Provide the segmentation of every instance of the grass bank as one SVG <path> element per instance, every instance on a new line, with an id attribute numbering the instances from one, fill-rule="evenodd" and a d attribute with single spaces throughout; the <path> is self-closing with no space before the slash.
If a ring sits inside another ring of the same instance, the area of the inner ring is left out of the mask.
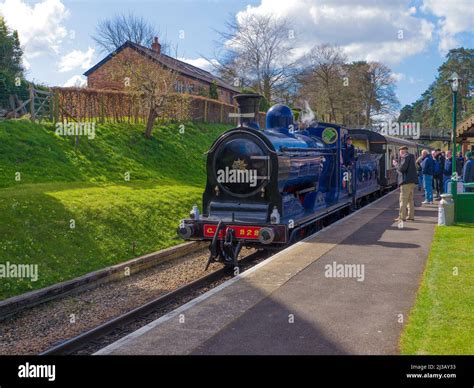
<path id="1" fill-rule="evenodd" d="M 0 122 L 0 263 L 38 264 L 38 280 L 5 277 L 0 280 L 0 300 L 5 298 L 62 281 L 160 249 L 182 242 L 176 238 L 175 230 L 179 219 L 185 216 L 194 203 L 200 204 L 205 178 L 205 153 L 214 139 L 228 127 L 220 125 L 185 124 L 184 133 L 180 133 L 178 125 L 156 127 L 153 140 L 146 140 L 142 135 L 144 129 L 142 125 L 115 124 L 97 125 L 94 140 L 82 136 L 76 148 L 74 138 L 56 136 L 52 124 L 40 125 L 21 120 Z"/>

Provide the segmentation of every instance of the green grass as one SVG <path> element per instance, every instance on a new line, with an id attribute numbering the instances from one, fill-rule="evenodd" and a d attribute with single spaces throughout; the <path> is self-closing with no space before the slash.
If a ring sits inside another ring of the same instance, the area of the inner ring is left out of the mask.
<path id="1" fill-rule="evenodd" d="M 190 123 L 185 124 L 184 133 L 180 134 L 178 125 L 161 126 L 154 129 L 153 140 L 147 140 L 142 136 L 144 125 L 115 124 L 97 125 L 94 139 L 81 137 L 77 149 L 74 148 L 74 138 L 57 136 L 52 125 L 37 125 L 25 120 L 0 122 L 0 187 L 10 187 L 16 185 L 16 173 L 21 173 L 21 184 L 56 182 L 123 182 L 125 173 L 129 172 L 132 180 L 158 180 L 162 183 L 173 184 L 173 183 L 202 184 L 204 180 L 205 169 L 203 154 L 218 134 L 230 127 L 221 125 L 197 125 Z"/>
<path id="2" fill-rule="evenodd" d="M 205 181 L 205 152 L 217 136 L 228 127 L 220 125 L 185 124 L 185 134 L 179 134 L 178 124 L 155 128 L 153 140 L 143 139 L 143 125 L 111 124 L 96 127 L 96 137 L 92 141 L 82 136 L 78 148 L 74 149 L 74 139 L 56 136 L 52 125 L 39 125 L 20 120 L 0 122 L 0 263 L 38 264 L 39 280 L 0 278 L 0 299 L 43 287 L 182 242 L 175 237 L 178 220 L 185 216 L 194 203 L 200 204 Z M 16 172 L 21 172 L 21 181 L 14 180 Z M 126 172 L 130 172 L 130 181 L 124 180 Z M 76 225 L 71 229 L 71 219 Z"/>
<path id="3" fill-rule="evenodd" d="M 438 355 L 451 354 L 474 354 L 474 224 L 460 224 L 452 227 L 437 227 L 427 265 L 415 304 L 410 314 L 409 320 L 401 336 L 400 345 L 402 354 Z"/>

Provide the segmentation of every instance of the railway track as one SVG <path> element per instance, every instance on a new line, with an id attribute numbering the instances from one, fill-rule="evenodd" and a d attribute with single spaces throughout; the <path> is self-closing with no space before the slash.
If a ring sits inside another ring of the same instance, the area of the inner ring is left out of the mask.
<path id="1" fill-rule="evenodd" d="M 205 250 L 204 244 L 193 242 L 182 244 L 145 255 L 108 267 L 92 272 L 76 278 L 10 298 L 0 302 L 0 321 L 1 321 L 13 315 L 42 304 L 62 298 L 73 293 L 92 289 L 102 284 L 120 280 L 170 260 L 178 259 L 182 256 L 196 254 Z"/>
<path id="2" fill-rule="evenodd" d="M 77 336 L 52 347 L 38 354 L 41 355 L 61 355 L 74 354 L 82 349 L 87 348 L 93 349 L 105 346 L 106 342 L 100 343 L 103 338 L 118 330 L 120 337 L 135 329 L 126 327 L 139 321 L 148 320 L 150 321 L 156 318 L 147 319 L 147 317 L 158 311 L 161 316 L 164 309 L 165 311 L 167 306 L 173 305 L 173 309 L 178 305 L 182 305 L 195 295 L 206 291 L 221 283 L 234 275 L 232 268 L 227 267 L 223 267 L 204 276 L 188 284 L 184 285 L 126 313 L 104 323 Z M 251 267 L 268 256 L 268 254 L 261 251 L 257 251 L 246 256 L 239 261 L 240 267 L 243 271 Z"/>

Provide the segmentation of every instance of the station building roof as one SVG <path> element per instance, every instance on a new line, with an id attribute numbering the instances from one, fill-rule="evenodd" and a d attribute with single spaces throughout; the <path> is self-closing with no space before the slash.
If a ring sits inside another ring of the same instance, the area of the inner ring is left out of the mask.
<path id="1" fill-rule="evenodd" d="M 457 137 L 460 139 L 470 137 L 474 137 L 474 114 L 473 114 L 457 126 Z"/>

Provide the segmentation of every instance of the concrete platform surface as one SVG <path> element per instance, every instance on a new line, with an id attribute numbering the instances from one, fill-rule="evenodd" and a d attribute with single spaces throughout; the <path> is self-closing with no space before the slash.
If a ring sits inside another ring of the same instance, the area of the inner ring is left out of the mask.
<path id="1" fill-rule="evenodd" d="M 145 354 L 149 355 L 170 354 L 293 354 L 397 354 L 399 336 L 415 298 L 424 268 L 437 219 L 437 206 L 417 207 L 414 222 L 405 222 L 402 230 L 393 220 L 398 216 L 398 190 L 285 250 L 194 300 L 101 350 L 95 354 Z M 416 196 L 418 204 L 423 200 L 418 192 Z"/>

